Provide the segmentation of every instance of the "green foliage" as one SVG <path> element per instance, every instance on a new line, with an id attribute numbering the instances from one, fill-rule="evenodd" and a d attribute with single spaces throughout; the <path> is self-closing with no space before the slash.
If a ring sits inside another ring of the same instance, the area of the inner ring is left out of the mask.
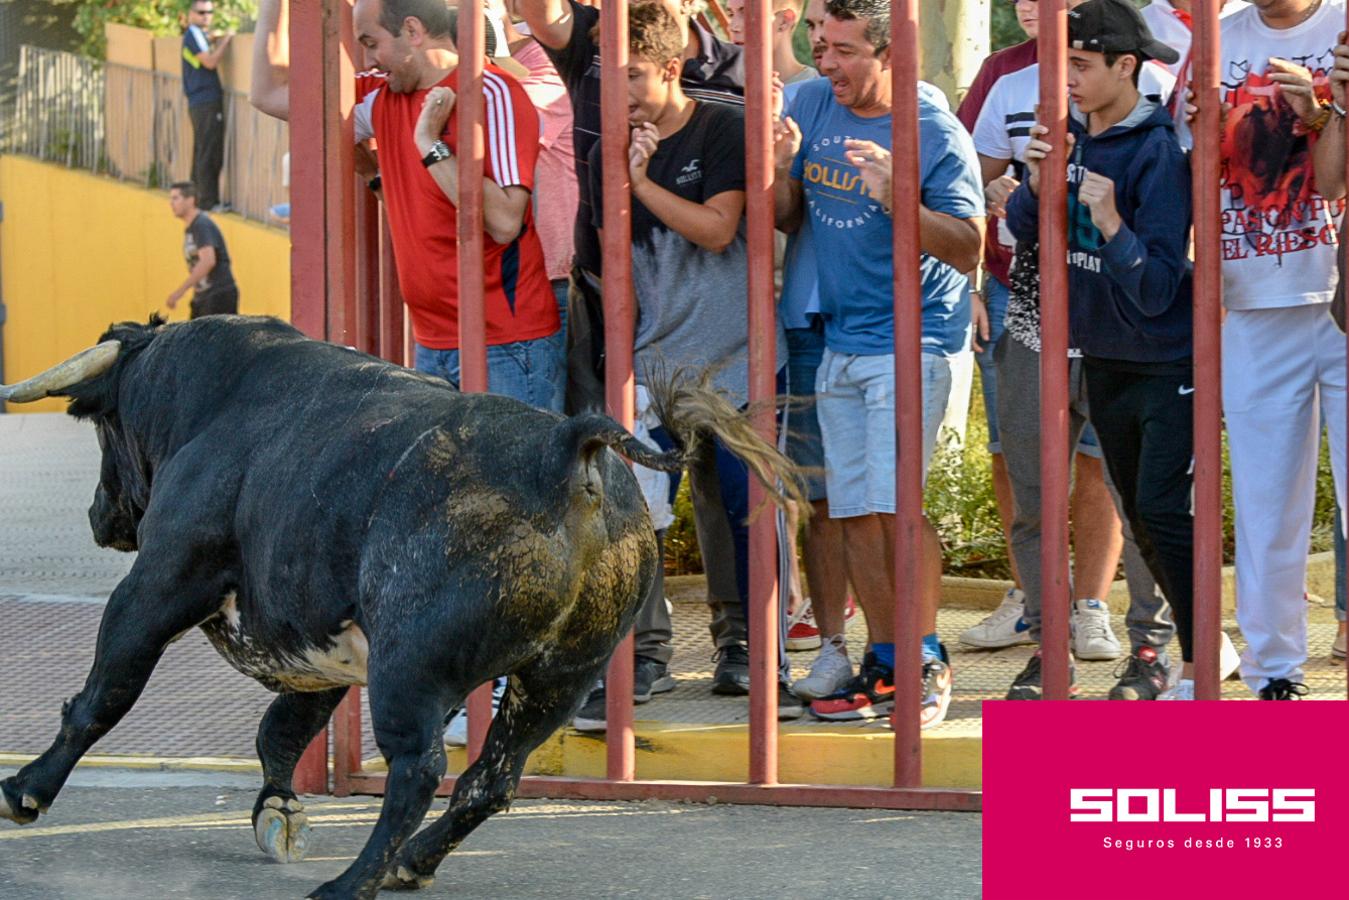
<path id="1" fill-rule="evenodd" d="M 996 51 L 1023 41 L 1027 38 L 1016 19 L 1014 3 L 1007 0 L 990 0 L 990 28 L 991 50 Z"/>
<path id="2" fill-rule="evenodd" d="M 160 36 L 181 33 L 186 20 L 188 0 L 51 0 L 51 6 L 70 16 L 70 21 L 81 38 L 80 51 L 91 57 L 101 59 L 106 49 L 104 26 L 110 23 L 128 25 L 149 30 Z M 214 0 L 213 30 L 232 33 L 255 17 L 257 0 Z"/>

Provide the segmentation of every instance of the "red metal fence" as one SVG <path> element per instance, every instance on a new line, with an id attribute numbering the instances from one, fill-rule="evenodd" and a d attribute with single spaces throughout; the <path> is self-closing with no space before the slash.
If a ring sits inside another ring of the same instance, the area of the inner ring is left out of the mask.
<path id="1" fill-rule="evenodd" d="M 293 302 L 295 322 L 312 334 L 404 362 L 403 315 L 381 216 L 365 201 L 357 218 L 351 162 L 349 0 L 292 5 L 292 136 L 297 146 L 321 147 L 320 167 L 295 167 Z M 751 695 L 749 783 L 635 780 L 631 634 L 615 653 L 607 675 L 607 778 L 525 777 L 519 795 L 587 799 L 658 799 L 899 808 L 979 809 L 981 791 L 921 788 L 922 759 L 917 692 L 897 690 L 894 715 L 894 779 L 892 787 L 785 785 L 777 783 L 777 571 L 772 517 L 763 516 L 751 530 Z M 1066 700 L 1069 688 L 1068 466 L 1066 204 L 1066 10 L 1064 0 L 1040 0 L 1040 115 L 1055 149 L 1043 167 L 1040 222 L 1044 695 Z M 1218 699 L 1221 605 L 1220 307 L 1218 0 L 1196 0 L 1194 16 L 1193 89 L 1201 111 L 1194 126 L 1195 271 L 1195 559 L 1196 692 L 1199 699 Z M 896 528 L 896 684 L 918 684 L 921 670 L 918 587 L 921 515 L 921 307 L 917 101 L 919 24 L 917 0 L 893 0 L 892 13 L 896 403 L 898 509 Z M 746 63 L 747 216 L 749 237 L 750 395 L 760 433 L 772 437 L 775 360 L 772 266 L 773 190 L 769 30 L 773 15 L 769 0 L 748 0 Z M 482 0 L 460 0 L 461 45 L 477 49 L 462 55 L 458 96 L 461 184 L 459 277 L 464 390 L 487 390 L 482 287 Z M 631 428 L 634 404 L 630 199 L 626 167 L 612 164 L 604 171 L 606 398 L 610 414 Z M 627 158 L 627 5 L 607 2 L 602 9 L 603 156 L 609 161 Z M 383 776 L 360 771 L 360 700 L 355 688 L 334 717 L 332 790 L 339 795 L 382 791 Z M 310 792 L 328 789 L 323 737 L 307 753 L 295 786 Z M 490 687 L 482 687 L 470 699 L 470 760 L 477 757 L 490 717 Z"/>

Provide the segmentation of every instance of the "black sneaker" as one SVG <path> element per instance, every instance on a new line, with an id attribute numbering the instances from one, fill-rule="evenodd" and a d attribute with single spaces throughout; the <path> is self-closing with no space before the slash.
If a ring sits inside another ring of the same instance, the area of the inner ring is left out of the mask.
<path id="1" fill-rule="evenodd" d="M 1309 692 L 1305 684 L 1281 678 L 1271 680 L 1259 691 L 1260 700 L 1297 700 L 1306 696 Z"/>
<path id="2" fill-rule="evenodd" d="M 650 657 L 634 656 L 634 683 L 633 698 L 636 705 L 648 702 L 654 694 L 669 692 L 676 686 L 675 680 L 669 675 L 667 665 Z"/>
<path id="3" fill-rule="evenodd" d="M 789 684 L 781 682 L 778 685 L 778 709 L 777 716 L 779 721 L 786 721 L 798 719 L 804 715 L 805 708 L 802 700 L 793 693 Z"/>
<path id="4" fill-rule="evenodd" d="M 1117 667 L 1114 674 L 1119 677 L 1117 684 L 1110 689 L 1108 700 L 1155 700 L 1167 688 L 1169 677 L 1169 668 L 1165 660 L 1151 646 L 1140 646 L 1124 663 L 1121 676 L 1121 667 Z"/>
<path id="5" fill-rule="evenodd" d="M 607 729 L 606 718 L 606 692 L 602 682 L 593 689 L 573 720 L 572 725 L 577 731 L 591 733 L 603 732 Z"/>
<path id="6" fill-rule="evenodd" d="M 1014 680 L 1006 696 L 1006 700 L 1038 700 L 1043 699 L 1041 654 L 1038 649 L 1027 663 L 1023 670 Z M 1075 668 L 1070 661 L 1069 670 L 1070 679 L 1069 690 L 1069 698 L 1075 697 L 1079 689 L 1076 678 Z"/>
<path id="7" fill-rule="evenodd" d="M 847 721 L 882 718 L 890 715 L 893 709 L 895 688 L 893 669 L 879 662 L 873 652 L 869 651 L 864 655 L 859 672 L 842 690 L 813 701 L 811 705 L 811 714 L 818 718 L 831 721 Z"/>
<path id="8" fill-rule="evenodd" d="M 747 695 L 750 689 L 749 656 L 747 648 L 742 644 L 737 643 L 717 650 L 714 657 L 717 661 L 712 686 L 712 693 L 722 695 Z"/>

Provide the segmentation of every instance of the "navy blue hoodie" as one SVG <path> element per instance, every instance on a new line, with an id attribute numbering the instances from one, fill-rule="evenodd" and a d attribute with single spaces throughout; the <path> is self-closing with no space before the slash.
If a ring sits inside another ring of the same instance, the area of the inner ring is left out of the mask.
<path id="1" fill-rule="evenodd" d="M 1174 136 L 1172 118 L 1163 107 L 1144 98 L 1124 120 L 1094 137 L 1088 135 L 1084 124 L 1071 117 L 1069 127 L 1076 140 L 1068 164 L 1068 271 L 1071 344 L 1089 357 L 1134 362 L 1180 361 L 1192 355 L 1191 264 L 1186 257 L 1192 213 L 1190 167 Z M 1116 205 L 1123 224 L 1109 243 L 1091 221 L 1090 210 L 1076 199 L 1084 173 L 1092 172 L 1114 180 Z M 1038 242 L 1038 200 L 1024 181 L 1007 203 L 1007 224 L 1018 242 Z"/>

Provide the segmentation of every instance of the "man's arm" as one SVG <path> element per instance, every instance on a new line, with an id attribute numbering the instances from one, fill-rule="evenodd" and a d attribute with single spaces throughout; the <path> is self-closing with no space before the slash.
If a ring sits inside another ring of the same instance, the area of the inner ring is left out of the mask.
<path id="1" fill-rule="evenodd" d="M 204 67 L 214 71 L 218 66 L 232 38 L 232 34 L 225 34 L 216 45 L 214 49 L 194 54 L 198 62 Z"/>
<path id="2" fill-rule="evenodd" d="M 791 175 L 795 159 L 801 147 L 802 136 L 798 126 L 790 117 L 781 117 L 774 123 L 774 152 L 775 170 L 774 185 L 775 207 L 775 227 L 780 231 L 790 234 L 800 230 L 803 214 L 803 192 L 802 183 Z"/>
<path id="3" fill-rule="evenodd" d="M 289 56 L 288 49 L 288 4 L 283 0 L 260 0 L 253 48 L 249 102 L 262 113 L 287 121 L 289 102 L 288 79 Z"/>
<path id="4" fill-rule="evenodd" d="M 983 217 L 965 219 L 934 211 L 920 204 L 919 210 L 920 232 L 920 243 L 922 251 L 951 266 L 961 273 L 971 272 L 979 265 L 983 244 L 985 221 Z"/>
<path id="5" fill-rule="evenodd" d="M 216 264 L 216 251 L 214 246 L 206 245 L 198 249 L 198 260 L 189 273 L 186 280 L 170 294 L 167 303 L 168 308 L 173 309 L 184 294 L 206 277 L 214 268 Z"/>
<path id="6" fill-rule="evenodd" d="M 567 46 L 571 40 L 575 20 L 571 3 L 566 0 L 517 0 L 516 9 L 528 25 L 534 38 L 545 47 L 555 50 L 561 50 Z"/>
<path id="7" fill-rule="evenodd" d="M 504 188 L 491 178 L 483 176 L 483 216 L 485 232 L 498 244 L 508 244 L 519 236 L 530 200 L 530 190 L 515 183 Z M 416 127 L 415 139 L 418 150 L 423 156 L 430 152 L 431 145 L 440 140 L 456 99 L 453 89 L 444 86 L 431 89 L 426 96 Z M 458 208 L 460 188 L 457 157 L 453 156 L 428 166 L 428 171 L 447 198 Z M 489 131 L 487 138 L 489 143 L 498 137 Z M 489 122 L 494 118 L 488 109 L 485 116 Z M 511 110 L 507 107 L 506 114 L 511 116 Z"/>
<path id="8" fill-rule="evenodd" d="M 640 183 L 634 182 L 632 194 L 668 227 L 701 248 L 716 253 L 724 252 L 735 238 L 745 204 L 745 193 L 741 191 L 725 191 L 715 195 L 700 203 L 681 198 L 647 178 Z"/>
<path id="9" fill-rule="evenodd" d="M 1339 199 L 1345 195 L 1345 119 L 1336 114 L 1332 116 L 1317 137 L 1313 147 L 1314 176 L 1317 192 L 1327 199 Z M 1334 50 L 1334 63 L 1329 78 L 1333 100 L 1342 109 L 1346 107 L 1346 84 L 1349 80 L 1349 34 L 1341 32 Z"/>

